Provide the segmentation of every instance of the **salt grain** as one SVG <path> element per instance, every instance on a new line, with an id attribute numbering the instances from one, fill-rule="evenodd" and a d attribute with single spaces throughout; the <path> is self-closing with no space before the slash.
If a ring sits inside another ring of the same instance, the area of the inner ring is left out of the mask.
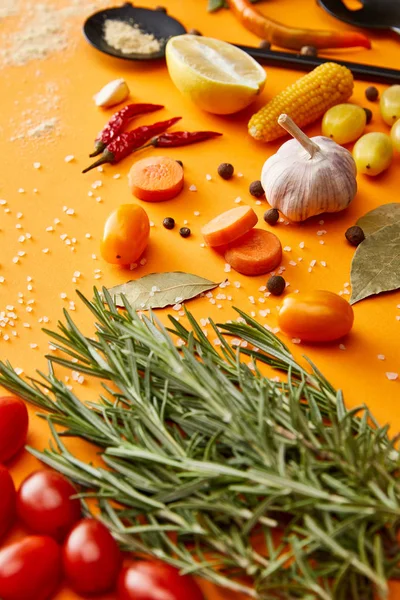
<path id="1" fill-rule="evenodd" d="M 239 203 L 242 201 L 241 197 L 238 197 L 233 201 L 238 204 Z"/>
<path id="2" fill-rule="evenodd" d="M 227 272 L 231 272 L 231 266 L 227 263 L 225 263 L 224 270 L 224 272 L 229 273 Z"/>
<path id="3" fill-rule="evenodd" d="M 212 176 L 210 174 L 206 174 L 206 179 L 207 181 L 211 181 L 212 180 Z"/>
<path id="4" fill-rule="evenodd" d="M 113 175 L 113 179 L 117 179 L 116 180 L 120 178 L 121 176 L 121 174 L 117 173 Z"/>
<path id="5" fill-rule="evenodd" d="M 377 359 L 382 361 L 385 360 L 385 355 L 383 354 L 378 354 L 377 357 Z"/>
<path id="6" fill-rule="evenodd" d="M 42 249 L 42 252 L 46 254 L 49 252 L 49 248 L 46 248 Z"/>
<path id="7" fill-rule="evenodd" d="M 291 252 L 291 250 L 292 250 L 290 246 L 286 246 L 282 249 L 287 252 Z"/>
<path id="8" fill-rule="evenodd" d="M 39 162 L 35 162 L 34 161 L 33 166 L 36 169 L 40 169 L 41 167 L 41 163 Z"/>
<path id="9" fill-rule="evenodd" d="M 346 346 L 343 344 L 339 344 L 339 349 L 343 351 L 346 350 Z"/>
<path id="10" fill-rule="evenodd" d="M 397 380 L 399 376 L 398 373 L 394 372 L 385 372 L 387 379 L 393 381 Z"/>
<path id="11" fill-rule="evenodd" d="M 18 191 L 18 193 L 25 193 L 25 189 L 23 188 L 19 188 Z"/>
<path id="12" fill-rule="evenodd" d="M 74 155 L 67 155 L 64 159 L 65 162 L 68 163 L 72 162 L 74 159 L 75 158 Z"/>
<path id="13" fill-rule="evenodd" d="M 194 192 L 196 192 L 197 191 L 197 187 L 196 186 L 192 184 L 189 188 L 189 191 Z"/>

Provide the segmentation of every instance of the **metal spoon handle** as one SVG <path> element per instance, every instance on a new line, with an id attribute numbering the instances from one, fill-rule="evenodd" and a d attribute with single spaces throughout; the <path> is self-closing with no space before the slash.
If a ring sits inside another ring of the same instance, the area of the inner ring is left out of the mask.
<path id="1" fill-rule="evenodd" d="M 355 79 L 388 84 L 389 85 L 400 83 L 400 70 L 340 60 L 326 58 L 305 56 L 293 53 L 273 51 L 242 45 L 234 44 L 239 48 L 246 52 L 256 60 L 262 64 L 301 71 L 311 71 L 316 67 L 327 62 L 335 62 L 349 68 L 354 75 Z M 400 33 L 400 28 L 397 32 Z"/>

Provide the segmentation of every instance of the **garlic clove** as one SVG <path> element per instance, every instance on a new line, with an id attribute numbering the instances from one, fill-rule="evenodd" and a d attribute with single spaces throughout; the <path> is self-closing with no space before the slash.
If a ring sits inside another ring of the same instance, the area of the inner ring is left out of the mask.
<path id="1" fill-rule="evenodd" d="M 130 92 L 129 88 L 126 82 L 123 78 L 121 78 L 112 81 L 105 85 L 94 97 L 95 102 L 96 106 L 107 108 L 113 106 L 122 102 L 129 96 Z"/>

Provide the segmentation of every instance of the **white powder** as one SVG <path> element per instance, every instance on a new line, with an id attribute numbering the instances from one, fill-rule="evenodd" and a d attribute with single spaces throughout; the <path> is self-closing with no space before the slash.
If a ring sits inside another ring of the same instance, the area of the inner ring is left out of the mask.
<path id="1" fill-rule="evenodd" d="M 104 24 L 104 37 L 108 45 L 124 54 L 141 53 L 148 54 L 160 51 L 160 41 L 151 34 L 141 31 L 137 24 L 132 24 L 122 21 L 107 19 Z"/>
<path id="2" fill-rule="evenodd" d="M 57 9 L 50 2 L 48 5 L 34 2 L 23 2 L 16 0 L 1 0 L 0 16 L 7 16 L 13 19 L 18 19 L 17 26 L 7 35 L 3 36 L 0 52 L 0 62 L 1 66 L 13 65 L 18 66 L 26 64 L 31 61 L 44 59 L 55 53 L 64 51 L 72 44 L 69 34 L 70 25 L 74 17 L 81 18 L 99 8 L 105 2 L 101 0 L 95 4 L 89 3 L 83 3 L 79 0 L 66 0 L 65 5 Z"/>
<path id="3" fill-rule="evenodd" d="M 27 135 L 30 138 L 37 138 L 46 135 L 54 130 L 59 120 L 55 117 L 48 119 L 43 121 L 36 126 L 29 129 L 28 128 Z"/>
<path id="4" fill-rule="evenodd" d="M 16 0 L 1 0 L 0 11 L 0 18 L 4 18 L 15 15 L 17 12 Z"/>

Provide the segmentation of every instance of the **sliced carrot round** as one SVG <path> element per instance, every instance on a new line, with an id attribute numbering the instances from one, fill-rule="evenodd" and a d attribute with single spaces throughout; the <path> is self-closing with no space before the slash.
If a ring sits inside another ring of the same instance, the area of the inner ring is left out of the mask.
<path id="1" fill-rule="evenodd" d="M 202 228 L 202 233 L 205 241 L 208 245 L 213 247 L 227 245 L 244 235 L 257 224 L 258 218 L 253 209 L 249 206 L 244 205 L 229 210 L 219 215 L 213 219 Z"/>
<path id="2" fill-rule="evenodd" d="M 128 176 L 129 186 L 133 194 L 139 199 L 150 202 L 158 202 L 168 200 L 173 198 L 179 194 L 183 187 L 184 181 L 184 174 L 182 166 L 175 160 L 168 157 L 149 157 L 136 162 L 132 167 Z"/>
<path id="3" fill-rule="evenodd" d="M 281 263 L 282 257 L 282 247 L 280 241 L 275 234 L 261 229 L 253 229 L 231 245 L 225 252 L 224 257 L 227 263 L 235 270 L 241 274 L 255 276 L 267 273 L 274 269 Z"/>

